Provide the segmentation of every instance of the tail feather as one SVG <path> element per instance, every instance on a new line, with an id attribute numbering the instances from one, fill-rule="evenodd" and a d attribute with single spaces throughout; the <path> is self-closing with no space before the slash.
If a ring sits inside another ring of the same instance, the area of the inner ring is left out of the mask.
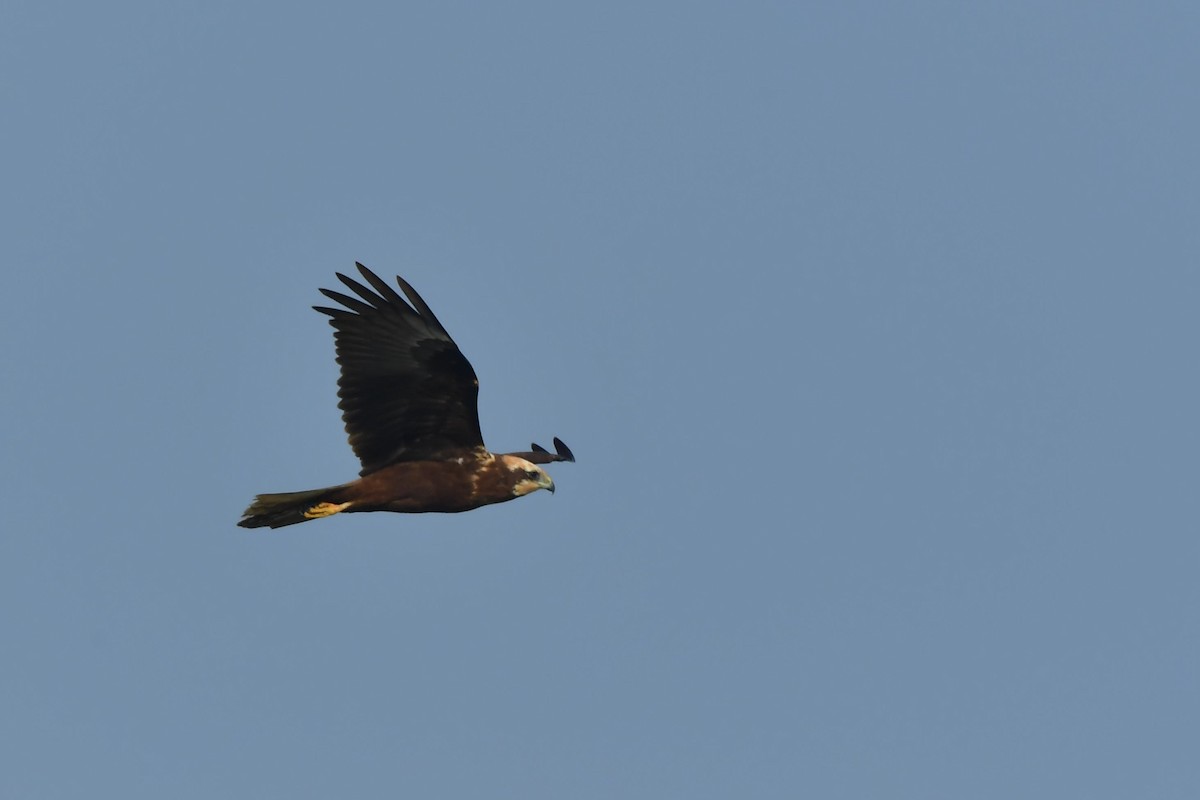
<path id="1" fill-rule="evenodd" d="M 330 503 L 342 486 L 295 492 L 257 495 L 254 501 L 243 513 L 243 519 L 238 522 L 239 526 L 246 528 L 269 527 L 273 529 L 295 524 L 337 513 L 345 508 L 348 504 L 340 506 Z"/>

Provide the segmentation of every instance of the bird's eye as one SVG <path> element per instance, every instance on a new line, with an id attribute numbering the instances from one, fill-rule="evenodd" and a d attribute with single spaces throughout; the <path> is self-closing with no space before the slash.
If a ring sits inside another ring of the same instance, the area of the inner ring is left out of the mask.
<path id="1" fill-rule="evenodd" d="M 525 472 L 530 479 L 536 480 L 538 477 L 538 472 L 531 470 Z"/>

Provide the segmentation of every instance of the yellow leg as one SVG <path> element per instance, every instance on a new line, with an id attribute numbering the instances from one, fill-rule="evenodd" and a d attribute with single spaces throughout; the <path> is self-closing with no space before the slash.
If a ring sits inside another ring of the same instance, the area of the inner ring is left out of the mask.
<path id="1" fill-rule="evenodd" d="M 337 504 L 326 502 L 322 502 L 311 507 L 304 512 L 305 519 L 313 519 L 325 517 L 341 512 L 351 505 L 349 502 Z"/>

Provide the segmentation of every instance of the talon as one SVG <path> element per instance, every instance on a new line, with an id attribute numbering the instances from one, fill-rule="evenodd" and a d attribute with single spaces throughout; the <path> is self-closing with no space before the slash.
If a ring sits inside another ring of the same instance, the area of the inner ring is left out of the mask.
<path id="1" fill-rule="evenodd" d="M 350 502 L 338 504 L 326 502 L 322 502 L 315 505 L 306 510 L 303 515 L 307 519 L 313 519 L 326 517 L 340 512 L 351 506 Z"/>

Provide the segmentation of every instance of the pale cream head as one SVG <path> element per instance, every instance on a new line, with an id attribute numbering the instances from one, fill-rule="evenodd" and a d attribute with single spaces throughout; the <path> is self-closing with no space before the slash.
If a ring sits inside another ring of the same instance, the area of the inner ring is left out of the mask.
<path id="1" fill-rule="evenodd" d="M 525 459 L 510 455 L 502 455 L 497 457 L 502 463 L 504 467 L 515 474 L 516 481 L 512 491 L 513 496 L 523 496 L 539 489 L 548 489 L 552 494 L 555 490 L 554 482 L 546 472 L 537 465 Z"/>

